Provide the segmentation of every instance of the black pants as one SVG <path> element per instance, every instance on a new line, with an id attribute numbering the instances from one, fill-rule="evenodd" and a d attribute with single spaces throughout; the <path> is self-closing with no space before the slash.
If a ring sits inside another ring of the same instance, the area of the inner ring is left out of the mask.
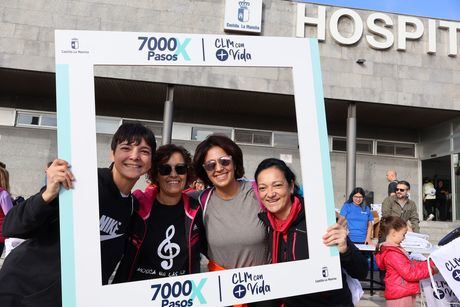
<path id="1" fill-rule="evenodd" d="M 448 211 L 447 202 L 444 198 L 444 200 L 439 200 L 437 203 L 437 207 L 439 211 L 439 220 L 443 221 L 447 221 L 448 217 Z"/>
<path id="2" fill-rule="evenodd" d="M 425 218 L 426 218 L 431 214 L 433 214 L 435 217 L 433 220 L 435 220 L 436 219 L 436 199 L 426 199 L 424 204 L 426 212 L 426 214 Z"/>

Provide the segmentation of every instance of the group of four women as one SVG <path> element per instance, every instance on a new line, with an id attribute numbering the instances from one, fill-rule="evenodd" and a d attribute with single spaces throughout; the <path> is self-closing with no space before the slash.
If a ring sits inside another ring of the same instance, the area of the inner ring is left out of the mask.
<path id="1" fill-rule="evenodd" d="M 154 157 L 150 178 L 155 187 L 134 193 L 140 204 L 136 217 L 132 225 L 133 230 L 129 241 L 128 248 L 115 278 L 116 282 L 174 276 L 200 272 L 200 253 L 205 254 L 209 260 L 208 267 L 210 271 L 229 269 L 304 259 L 308 259 L 307 232 L 303 199 L 298 194 L 295 175 L 283 161 L 273 158 L 262 161 L 255 172 L 255 182 L 240 179 L 244 177 L 243 155 L 241 149 L 230 138 L 219 135 L 211 135 L 197 146 L 192 163 L 191 155 L 182 147 L 171 144 L 160 147 Z M 341 224 L 336 224 L 328 228 L 323 238 L 324 244 L 328 246 L 337 245 L 340 253 L 342 269 L 353 278 L 364 278 L 367 273 L 366 260 L 347 237 L 347 229 Z M 253 303 L 249 306 L 297 306 L 309 304 L 316 305 L 353 306 L 352 299 L 344 274 L 343 281 L 344 287 L 338 290 L 283 299 L 279 301 Z M 192 179 L 191 169 L 208 187 L 196 199 L 183 191 Z"/>

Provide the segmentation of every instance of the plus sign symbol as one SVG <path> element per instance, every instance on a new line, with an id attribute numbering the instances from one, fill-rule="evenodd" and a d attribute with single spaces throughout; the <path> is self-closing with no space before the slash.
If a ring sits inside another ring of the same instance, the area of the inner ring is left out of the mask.
<path id="1" fill-rule="evenodd" d="M 228 52 L 224 49 L 218 49 L 216 52 L 216 56 L 218 60 L 222 61 L 226 61 L 227 60 L 229 55 L 228 56 Z"/>
<path id="2" fill-rule="evenodd" d="M 434 291 L 433 292 L 433 296 L 437 299 L 441 300 L 443 299 L 445 295 L 443 291 L 441 289 L 437 289 L 437 292 L 436 290 Z"/>
<path id="3" fill-rule="evenodd" d="M 458 270 L 454 270 L 452 273 L 453 278 L 457 281 L 460 281 L 460 269 L 456 269 Z"/>
<path id="4" fill-rule="evenodd" d="M 246 293 L 246 289 L 243 285 L 239 284 L 235 286 L 233 290 L 233 293 L 236 298 L 240 299 L 244 297 Z"/>

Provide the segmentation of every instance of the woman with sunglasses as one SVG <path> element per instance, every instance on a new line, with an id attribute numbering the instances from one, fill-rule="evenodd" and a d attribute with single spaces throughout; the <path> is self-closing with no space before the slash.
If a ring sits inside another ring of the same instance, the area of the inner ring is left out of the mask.
<path id="1" fill-rule="evenodd" d="M 212 186 L 202 192 L 199 198 L 204 211 L 204 224 L 206 231 L 208 246 L 208 257 L 210 261 L 208 266 L 210 271 L 238 268 L 258 265 L 267 264 L 269 259 L 268 254 L 267 229 L 258 218 L 258 213 L 262 210 L 254 192 L 252 182 L 241 180 L 244 175 L 243 156 L 241 149 L 228 137 L 220 135 L 211 135 L 197 146 L 194 158 L 194 166 L 198 177 L 207 185 Z"/>
<path id="2" fill-rule="evenodd" d="M 364 200 L 365 196 L 365 191 L 360 187 L 356 187 L 350 194 L 348 200 L 343 205 L 340 212 L 340 221 L 346 219 L 349 231 L 349 236 L 352 242 L 362 244 L 372 244 L 372 233 L 374 217 L 371 212 L 370 207 L 366 205 Z"/>
<path id="3" fill-rule="evenodd" d="M 191 157 L 189 153 L 185 148 L 171 144 L 160 146 L 153 159 L 150 179 L 155 186 L 144 191 L 137 190 L 133 193 L 139 202 L 138 214 L 132 223 L 132 229 L 127 251 L 115 278 L 115 282 L 131 281 L 176 276 L 200 272 L 200 252 L 205 249 L 205 236 L 202 221 L 202 211 L 197 201 L 188 197 L 183 191 L 188 184 L 192 174 Z"/>
<path id="4" fill-rule="evenodd" d="M 279 263 L 305 259 L 309 258 L 305 212 L 302 198 L 299 194 L 295 175 L 289 167 L 280 159 L 270 158 L 262 161 L 256 169 L 255 178 L 261 201 L 268 210 L 259 214 L 260 219 L 270 228 L 269 237 L 272 259 L 272 263 Z M 364 278 L 367 274 L 367 260 L 347 237 L 347 230 L 342 224 L 336 223 L 328 228 L 322 239 L 326 246 L 337 246 L 339 252 L 342 269 L 353 278 Z M 352 294 L 348 286 L 346 276 L 342 273 L 342 281 L 343 287 L 340 289 L 279 299 L 279 306 L 289 307 L 306 306 L 324 306 L 353 307 Z"/>

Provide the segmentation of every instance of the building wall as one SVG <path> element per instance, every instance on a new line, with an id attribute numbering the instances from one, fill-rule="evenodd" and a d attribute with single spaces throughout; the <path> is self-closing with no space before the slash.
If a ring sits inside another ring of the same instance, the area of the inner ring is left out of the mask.
<path id="1" fill-rule="evenodd" d="M 412 199 L 419 205 L 421 201 L 420 194 L 419 178 L 418 159 L 413 159 L 397 157 L 374 156 L 358 154 L 356 161 L 356 186 L 361 187 L 366 191 L 374 191 L 374 203 L 382 203 L 387 196 L 388 182 L 386 179 L 386 171 L 392 169 L 397 171 L 397 179 L 408 181 L 411 185 L 411 190 L 410 194 Z M 344 201 L 348 198 L 348 194 L 343 192 L 346 190 L 346 153 L 331 152 L 331 166 L 333 178 L 334 198 L 336 208 L 340 208 Z"/>
<path id="2" fill-rule="evenodd" d="M 224 10 L 224 1 L 208 0 L 149 1 L 93 0 L 84 1 L 34 0 L 0 1 L 0 66 L 14 68 L 44 71 L 54 71 L 54 29 L 73 29 L 84 30 L 201 33 L 223 34 Z M 407 51 L 397 51 L 395 45 L 384 51 L 371 49 L 363 37 L 358 43 L 350 47 L 342 46 L 334 41 L 326 28 L 326 41 L 320 44 L 320 48 L 325 94 L 325 98 L 331 98 L 446 109 L 460 110 L 460 62 L 458 57 L 447 57 L 447 30 L 437 30 L 437 53 L 433 55 L 426 54 L 427 35 L 416 41 L 407 41 Z M 116 69 L 109 67 L 96 70 L 97 75 L 113 77 L 224 88 L 293 94 L 290 70 L 268 69 L 262 74 L 256 69 L 240 70 L 236 68 L 174 68 L 126 67 Z M 263 15 L 263 36 L 295 36 L 296 26 L 297 2 L 265 0 Z M 345 34 L 352 32 L 353 26 L 347 18 L 340 21 L 339 29 Z M 306 4 L 307 16 L 317 17 L 316 4 Z M 306 30 L 306 36 L 316 36 L 316 27 L 308 26 Z M 356 10 L 364 22 L 371 11 Z M 387 14 L 392 18 L 394 25 L 391 31 L 396 35 L 397 15 Z M 327 7 L 327 24 L 336 7 Z M 366 59 L 364 66 L 356 63 L 358 58 Z M 428 18 L 419 18 L 428 29 Z M 364 35 L 369 34 L 365 25 Z"/>

